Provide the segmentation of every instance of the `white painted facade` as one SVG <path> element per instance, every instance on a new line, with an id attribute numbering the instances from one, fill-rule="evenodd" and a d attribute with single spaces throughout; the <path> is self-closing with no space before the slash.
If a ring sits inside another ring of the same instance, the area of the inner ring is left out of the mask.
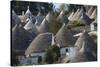
<path id="1" fill-rule="evenodd" d="M 30 65 L 38 64 L 38 57 L 27 57 L 29 58 L 25 58 L 21 60 L 20 59 L 20 64 L 30 64 L 28 65 L 32 64 Z"/>
<path id="2" fill-rule="evenodd" d="M 31 56 L 42 56 L 40 57 L 44 58 L 45 52 L 41 52 L 39 53 L 32 53 Z"/>
<path id="3" fill-rule="evenodd" d="M 94 31 L 94 26 L 95 25 L 91 24 L 91 31 Z"/>
<path id="4" fill-rule="evenodd" d="M 98 28 L 94 25 L 97 23 L 91 23 L 90 25 L 91 31 L 96 31 L 97 29 Z"/>
<path id="5" fill-rule="evenodd" d="M 40 55 L 43 60 L 45 53 L 45 52 L 42 52 L 38 53 L 33 53 L 29 56 L 30 55 L 25 56 L 27 57 L 20 60 L 20 64 L 32 64 L 30 65 L 34 64 L 32 65 L 37 64 L 38 64 L 38 58 Z"/>
<path id="6" fill-rule="evenodd" d="M 69 50 L 69 54 L 68 57 L 69 59 L 73 59 L 75 57 L 79 50 L 77 50 L 79 49 L 75 47 L 71 47 Z"/>
<path id="7" fill-rule="evenodd" d="M 73 59 L 78 51 L 78 48 L 74 47 L 63 47 L 65 48 L 61 48 L 60 51 L 61 56 L 65 55 L 72 59 L 72 57 Z M 68 52 L 66 52 L 66 49 L 68 49 Z"/>
<path id="8" fill-rule="evenodd" d="M 68 49 L 68 47 L 65 47 L 60 49 L 60 54 L 62 55 L 66 54 L 66 49 Z"/>

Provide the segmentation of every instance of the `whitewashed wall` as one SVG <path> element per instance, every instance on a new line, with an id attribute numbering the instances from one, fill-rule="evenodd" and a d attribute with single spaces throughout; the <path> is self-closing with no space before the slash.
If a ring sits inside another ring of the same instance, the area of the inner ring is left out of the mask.
<path id="1" fill-rule="evenodd" d="M 45 52 L 40 52 L 42 53 L 32 53 L 31 56 L 41 56 L 43 58 L 45 54 Z"/>
<path id="2" fill-rule="evenodd" d="M 63 47 L 65 48 L 61 48 L 60 51 L 61 56 L 64 55 L 68 56 L 70 58 L 76 57 L 75 56 L 78 51 L 78 48 L 74 47 Z M 66 52 L 66 49 L 68 49 L 68 52 Z"/>
<path id="3" fill-rule="evenodd" d="M 91 27 L 91 31 L 92 31 L 96 30 L 94 28 L 94 24 L 93 23 L 89 26 Z"/>
<path id="4" fill-rule="evenodd" d="M 65 47 L 60 49 L 60 53 L 61 55 L 66 54 L 66 49 L 68 49 L 68 47 Z"/>
<path id="5" fill-rule="evenodd" d="M 38 64 L 38 57 L 30 57 L 20 60 L 20 64 Z"/>
<path id="6" fill-rule="evenodd" d="M 33 53 L 29 56 L 25 57 L 27 58 L 20 59 L 20 64 L 32 64 L 30 65 L 34 64 L 38 64 L 38 56 L 41 56 L 43 60 L 45 53 L 46 52 L 42 52 L 40 53 Z"/>
<path id="7" fill-rule="evenodd" d="M 97 29 L 98 28 L 94 25 L 97 23 L 91 23 L 90 25 L 91 31 L 96 31 Z"/>
<path id="8" fill-rule="evenodd" d="M 71 59 L 73 59 L 75 57 L 79 50 L 77 50 L 79 49 L 75 47 L 71 47 L 69 50 L 69 56 L 67 56 Z"/>

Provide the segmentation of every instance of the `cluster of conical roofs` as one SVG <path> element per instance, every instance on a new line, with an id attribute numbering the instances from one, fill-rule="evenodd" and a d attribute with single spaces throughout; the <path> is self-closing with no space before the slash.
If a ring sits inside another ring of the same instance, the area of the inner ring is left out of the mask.
<path id="1" fill-rule="evenodd" d="M 67 28 L 67 24 L 71 22 L 68 21 L 74 21 L 78 20 L 86 25 L 90 25 L 93 21 L 94 24 L 94 21 L 91 19 L 95 19 L 95 22 L 97 22 L 96 19 L 97 21 L 97 9 L 93 7 L 89 7 L 91 8 L 87 11 L 89 12 L 84 12 L 82 8 L 81 9 L 77 9 L 77 11 L 75 12 L 70 13 L 70 15 L 68 16 L 65 15 L 64 11 L 61 11 L 58 17 L 55 18 L 52 12 L 47 12 L 49 13 L 45 16 L 41 14 L 41 12 L 38 13 L 37 16 L 32 15 L 31 10 L 30 12 L 29 6 L 25 14 L 19 17 L 14 11 L 13 9 L 12 14 L 12 22 L 11 20 L 12 24 L 12 48 L 17 52 L 23 52 L 24 55 L 28 55 L 35 52 L 39 52 L 46 51 L 44 50 L 48 48 L 48 47 L 53 45 L 52 42 L 56 43 L 54 44 L 59 44 L 60 49 L 61 48 L 66 47 L 77 47 L 79 51 L 75 57 L 74 59 L 70 59 L 70 62 L 87 61 L 96 60 L 96 57 L 97 53 L 96 55 L 97 46 L 94 42 L 90 36 L 87 31 L 82 31 L 80 36 L 79 36 L 76 41 L 76 39 L 72 33 L 70 29 Z M 49 31 L 49 23 L 52 23 L 53 20 L 58 21 L 61 23 L 62 23 L 62 25 L 61 27 L 56 34 L 55 36 L 54 33 L 50 32 Z"/>

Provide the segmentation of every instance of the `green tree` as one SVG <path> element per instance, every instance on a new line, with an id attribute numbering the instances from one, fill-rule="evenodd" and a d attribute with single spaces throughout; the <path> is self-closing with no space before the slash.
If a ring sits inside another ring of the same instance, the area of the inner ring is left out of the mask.
<path id="1" fill-rule="evenodd" d="M 68 9 L 68 5 L 66 4 L 61 4 L 59 8 L 60 11 L 64 10 L 62 11 L 67 11 Z"/>
<path id="2" fill-rule="evenodd" d="M 58 62 L 58 60 L 60 56 L 60 51 L 59 47 L 58 47 L 55 45 L 54 45 L 50 47 L 46 50 L 45 58 L 45 62 L 49 64 L 55 63 L 57 60 Z"/>

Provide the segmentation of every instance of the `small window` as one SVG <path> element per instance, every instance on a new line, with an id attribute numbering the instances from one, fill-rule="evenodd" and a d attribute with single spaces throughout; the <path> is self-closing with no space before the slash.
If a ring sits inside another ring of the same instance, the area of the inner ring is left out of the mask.
<path id="1" fill-rule="evenodd" d="M 42 60 L 42 57 L 40 56 L 38 56 L 38 62 L 39 64 Z"/>
<path id="2" fill-rule="evenodd" d="M 68 52 L 68 48 L 67 47 L 66 52 Z"/>
<path id="3" fill-rule="evenodd" d="M 94 26 L 97 27 L 97 23 L 94 23 Z"/>

